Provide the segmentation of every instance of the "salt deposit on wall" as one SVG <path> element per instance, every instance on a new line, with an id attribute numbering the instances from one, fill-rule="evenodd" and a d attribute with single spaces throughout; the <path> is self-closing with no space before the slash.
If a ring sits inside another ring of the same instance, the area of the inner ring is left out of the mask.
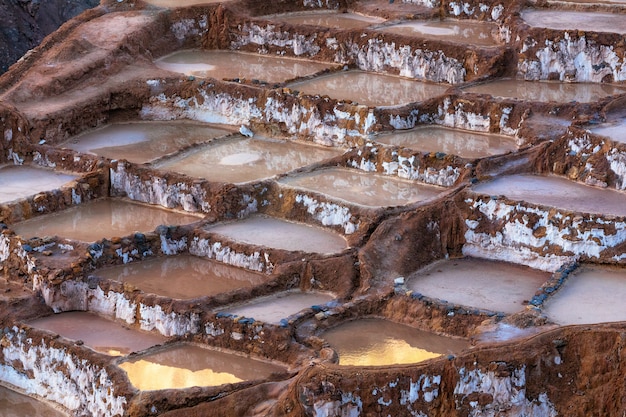
<path id="1" fill-rule="evenodd" d="M 51 347 L 44 339 L 36 346 L 23 330 L 14 327 L 4 331 L 2 339 L 2 357 L 3 361 L 0 365 L 0 380 L 15 386 L 30 394 L 36 395 L 61 405 L 76 415 L 87 415 L 97 417 L 110 417 L 123 415 L 127 406 L 127 401 L 125 397 L 117 395 L 106 369 L 70 353 L 64 348 Z"/>
<path id="2" fill-rule="evenodd" d="M 562 265 L 584 257 L 600 260 L 606 251 L 626 241 L 626 221 L 606 221 L 602 218 L 593 215 L 583 216 L 552 209 L 545 209 L 525 203 L 512 203 L 490 198 L 467 198 L 466 202 L 475 213 L 475 219 L 466 219 L 465 243 L 463 250 L 464 255 L 501 260 L 527 265 L 539 269 L 554 272 Z M 492 224 L 497 224 L 493 233 L 482 232 L 479 230 L 493 230 Z"/>
<path id="3" fill-rule="evenodd" d="M 246 98 L 241 95 L 216 91 L 212 85 L 206 85 L 197 90 L 197 97 L 184 99 L 175 94 L 168 96 L 162 93 L 151 97 L 148 103 L 144 104 L 141 113 L 142 118 L 155 120 L 191 119 L 209 123 L 225 124 L 238 126 L 256 123 L 278 125 L 287 134 L 307 137 L 317 143 L 327 146 L 344 146 L 350 138 L 367 135 L 376 121 L 372 111 L 365 106 L 346 106 L 336 105 L 323 115 L 313 101 L 304 99 L 284 96 L 278 92 L 270 92 L 268 97 L 254 97 Z M 260 96 L 266 94 L 259 91 Z"/>
<path id="4" fill-rule="evenodd" d="M 543 46 L 537 46 L 539 42 L 530 37 L 526 39 L 520 52 L 525 58 L 520 60 L 518 64 L 518 76 L 527 80 L 547 80 L 557 73 L 559 81 L 592 82 L 603 82 L 608 76 L 610 81 L 626 81 L 626 63 L 624 57 L 618 55 L 612 46 L 599 44 L 594 39 L 589 39 L 585 36 L 573 37 L 566 31 L 561 40 L 545 40 Z"/>

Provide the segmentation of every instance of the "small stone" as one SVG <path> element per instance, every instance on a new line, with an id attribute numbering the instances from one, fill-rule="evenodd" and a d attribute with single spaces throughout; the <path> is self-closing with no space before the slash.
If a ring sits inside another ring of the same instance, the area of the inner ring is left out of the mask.
<path id="1" fill-rule="evenodd" d="M 249 137 L 253 137 L 254 135 L 254 134 L 250 128 L 244 125 L 241 125 L 239 132 L 244 136 Z"/>
<path id="2" fill-rule="evenodd" d="M 547 228 L 544 226 L 540 226 L 535 229 L 534 229 L 532 233 L 535 238 L 542 238 L 546 236 L 547 232 Z"/>
<path id="3" fill-rule="evenodd" d="M 394 285 L 404 285 L 405 283 L 405 278 L 401 276 L 394 279 Z"/>
<path id="4" fill-rule="evenodd" d="M 324 320 L 326 317 L 325 313 L 323 312 L 318 312 L 314 317 L 319 321 Z"/>
<path id="5" fill-rule="evenodd" d="M 42 250 L 42 255 L 46 256 L 50 256 L 52 255 L 52 251 L 48 250 L 44 250 L 43 252 Z"/>

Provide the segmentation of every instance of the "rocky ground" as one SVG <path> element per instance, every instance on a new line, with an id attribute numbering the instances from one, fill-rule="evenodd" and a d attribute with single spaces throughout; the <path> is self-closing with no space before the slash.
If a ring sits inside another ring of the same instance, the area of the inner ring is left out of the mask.
<path id="1" fill-rule="evenodd" d="M 3 0 L 0 4 L 0 73 L 7 71 L 9 67 L 25 54 L 29 50 L 40 44 L 44 37 L 53 32 L 66 21 L 74 17 L 89 8 L 96 7 L 100 3 L 95 0 L 30 1 L 14 0 Z"/>

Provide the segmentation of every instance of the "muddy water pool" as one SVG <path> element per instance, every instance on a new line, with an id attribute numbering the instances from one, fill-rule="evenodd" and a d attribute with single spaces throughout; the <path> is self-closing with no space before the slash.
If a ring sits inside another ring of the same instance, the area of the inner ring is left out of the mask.
<path id="1" fill-rule="evenodd" d="M 537 9 L 528 9 L 521 12 L 522 19 L 531 26 L 545 28 L 560 30 L 571 30 L 614 33 L 626 34 L 626 20 L 623 14 L 618 14 L 580 11 Z"/>
<path id="2" fill-rule="evenodd" d="M 446 190 L 445 188 L 420 184 L 395 177 L 357 171 L 345 168 L 328 168 L 294 176 L 281 178 L 279 182 L 292 187 L 315 191 L 356 204 L 375 207 L 388 206 L 399 206 L 422 200 L 426 200 L 437 196 Z"/>
<path id="3" fill-rule="evenodd" d="M 455 354 L 470 346 L 466 340 L 447 337 L 423 331 L 404 325 L 377 318 L 370 318 L 347 322 L 325 332 L 321 335 L 338 354 L 340 365 L 361 366 L 379 366 L 417 363 L 446 354 Z"/>
<path id="4" fill-rule="evenodd" d="M 226 3 L 230 0 L 144 0 L 149 4 L 159 7 L 166 8 L 172 8 L 187 7 L 197 5 L 219 3 Z"/>
<path id="5" fill-rule="evenodd" d="M 172 347 L 128 361 L 124 362 L 119 365 L 127 374 L 132 384 L 140 390 L 178 389 L 196 386 L 214 386 L 251 380 L 265 379 L 273 373 L 284 372 L 286 368 L 277 364 L 262 361 L 230 353 L 185 344 Z"/>
<path id="6" fill-rule="evenodd" d="M 38 416 L 47 417 L 67 417 L 67 414 L 55 409 L 43 402 L 31 397 L 22 394 L 0 385 L 0 417 L 34 417 Z"/>
<path id="7" fill-rule="evenodd" d="M 590 213 L 599 213 L 626 216 L 626 193 L 610 189 L 589 186 L 556 176 L 521 175 L 502 176 L 492 181 L 477 184 L 471 187 L 474 192 L 482 194 L 495 195 L 503 195 L 510 199 L 521 200 L 531 203 L 569 210 Z"/>
<path id="8" fill-rule="evenodd" d="M 384 21 L 384 19 L 362 15 L 354 13 L 342 13 L 322 11 L 316 12 L 298 12 L 264 16 L 264 18 L 271 20 L 286 22 L 296 26 L 303 25 L 308 25 L 341 29 L 361 29 Z"/>
<path id="9" fill-rule="evenodd" d="M 626 143 L 626 119 L 619 120 L 613 121 L 601 124 L 590 128 L 591 132 L 599 135 L 606 136 L 617 142 Z"/>
<path id="10" fill-rule="evenodd" d="M 182 50 L 158 59 L 154 64 L 163 69 L 192 76 L 231 80 L 235 78 L 253 80 L 259 80 L 271 83 L 279 83 L 305 76 L 314 74 L 333 67 L 335 65 L 293 58 L 269 56 L 235 51 L 221 50 Z"/>
<path id="11" fill-rule="evenodd" d="M 245 303 L 235 306 L 228 307 L 219 311 L 242 317 L 246 317 L 268 323 L 279 324 L 283 320 L 307 308 L 317 305 L 325 304 L 333 300 L 335 296 L 329 293 L 317 292 L 309 292 L 289 291 L 255 299 Z"/>
<path id="12" fill-rule="evenodd" d="M 51 170 L 21 165 L 0 165 L 0 204 L 12 201 L 17 199 L 35 195 L 40 192 L 49 191 L 56 189 L 63 185 L 75 180 L 78 176 L 53 171 Z"/>
<path id="13" fill-rule="evenodd" d="M 206 227 L 207 231 L 244 243 L 284 250 L 328 254 L 341 252 L 348 247 L 346 239 L 342 236 L 334 232 L 328 230 L 302 223 L 291 222 L 286 220 L 262 215 L 255 215 L 245 219 Z"/>
<path id="14" fill-rule="evenodd" d="M 604 97 L 626 93 L 626 88 L 624 88 L 609 84 L 597 83 L 568 83 L 549 81 L 529 81 L 510 79 L 503 79 L 463 88 L 464 91 L 473 93 L 484 94 L 488 94 L 495 97 L 516 99 L 526 101 L 549 102 L 568 103 L 574 101 L 585 103 L 598 101 Z"/>
<path id="15" fill-rule="evenodd" d="M 416 272 L 410 276 L 407 286 L 412 290 L 429 297 L 441 299 L 452 303 L 480 309 L 508 313 L 513 313 L 523 310 L 526 302 L 532 298 L 537 290 L 550 278 L 550 273 L 532 269 L 524 266 L 476 258 L 463 258 L 459 259 L 443 260 L 434 263 Z"/>
<path id="16" fill-rule="evenodd" d="M 131 284 L 145 292 L 177 299 L 187 299 L 218 294 L 242 288 L 248 288 L 263 283 L 266 279 L 265 275 L 191 255 L 179 255 L 175 256 L 160 257 L 102 269 L 94 271 L 92 275 L 107 279 Z"/>
<path id="17" fill-rule="evenodd" d="M 30 326 L 57 334 L 74 341 L 82 341 L 88 347 L 98 352 L 114 356 L 121 356 L 140 351 L 165 342 L 166 338 L 160 335 L 128 328 L 118 322 L 106 319 L 89 312 L 74 311 L 56 314 L 33 320 L 28 323 Z"/>
<path id="18" fill-rule="evenodd" d="M 550 319 L 561 325 L 582 324 L 590 324 L 608 322 L 626 321 L 626 277 L 626 272 L 623 268 L 592 266 L 585 266 L 572 273 L 559 290 L 546 301 L 543 311 Z"/>
<path id="19" fill-rule="evenodd" d="M 433 39 L 449 41 L 466 45 L 468 44 L 482 46 L 495 46 L 499 44 L 497 38 L 499 29 L 497 23 L 460 20 L 450 20 L 417 21 L 405 22 L 379 28 L 377 30 L 385 32 L 411 36 L 419 36 L 428 39 Z"/>
<path id="20" fill-rule="evenodd" d="M 44 215 L 11 225 L 10 228 L 23 237 L 33 237 L 54 236 L 86 242 L 91 242 L 106 238 L 127 236 L 135 232 L 146 232 L 153 231 L 158 225 L 178 225 L 194 223 L 202 219 L 203 217 L 171 211 L 153 206 L 115 199 L 100 199 L 71 207 L 61 211 Z"/>
<path id="21" fill-rule="evenodd" d="M 457 155 L 464 158 L 480 158 L 512 152 L 518 149 L 515 139 L 507 136 L 479 133 L 436 126 L 427 126 L 405 131 L 398 131 L 391 133 L 378 135 L 374 138 L 376 142 L 427 152 L 443 152 L 447 154 Z"/>
<path id="22" fill-rule="evenodd" d="M 145 163 L 172 153 L 195 144 L 205 142 L 217 137 L 226 135 L 232 132 L 225 128 L 195 123 L 170 121 L 172 122 L 141 122 L 113 124 L 81 134 L 60 145 L 62 147 L 85 153 L 90 153 L 111 159 L 124 159 L 134 163 Z"/>
<path id="23" fill-rule="evenodd" d="M 191 176 L 219 182 L 242 183 L 271 177 L 277 174 L 289 172 L 297 168 L 337 156 L 343 153 L 342 149 L 317 146 L 291 141 L 285 141 L 257 136 L 253 138 L 244 138 L 240 136 L 218 141 L 158 164 L 158 168 L 173 171 Z"/>
<path id="24" fill-rule="evenodd" d="M 416 102 L 420 102 L 430 98 L 439 96 L 445 93 L 449 86 L 418 81 L 394 76 L 358 71 L 343 71 L 321 76 L 307 80 L 288 84 L 289 88 L 311 95 L 325 95 L 338 100 L 349 100 L 366 106 L 393 106 Z"/>

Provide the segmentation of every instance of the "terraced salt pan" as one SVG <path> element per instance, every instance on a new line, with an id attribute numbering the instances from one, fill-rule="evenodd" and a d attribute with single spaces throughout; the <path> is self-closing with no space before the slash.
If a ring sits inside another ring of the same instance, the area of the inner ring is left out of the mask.
<path id="1" fill-rule="evenodd" d="M 265 277 L 261 274 L 191 255 L 179 255 L 175 256 L 160 257 L 102 269 L 94 271 L 92 275 L 133 285 L 142 291 L 176 299 L 188 299 L 222 293 L 242 288 L 246 288 L 261 284 L 265 281 Z"/>
<path id="2" fill-rule="evenodd" d="M 400 324 L 381 319 L 361 319 L 342 324 L 325 332 L 321 335 L 338 354 L 340 365 L 357 366 L 379 366 L 417 363 L 446 354 L 455 354 L 470 346 L 467 341 L 433 334 Z"/>
<path id="3" fill-rule="evenodd" d="M 488 94 L 494 97 L 517 99 L 526 101 L 567 103 L 574 101 L 585 103 L 590 102 L 595 102 L 609 96 L 622 94 L 626 93 L 626 89 L 615 85 L 600 83 L 568 83 L 552 81 L 529 81 L 513 79 L 505 79 L 483 83 L 462 89 L 467 92 L 482 94 Z"/>
<path id="4" fill-rule="evenodd" d="M 595 213 L 609 215 L 626 216 L 626 194 L 614 190 L 589 186 L 559 177 L 554 176 L 512 175 L 498 178 L 492 181 L 474 185 L 470 189 L 477 193 L 492 195 L 503 195 L 512 200 L 521 200 L 531 203 L 568 210 L 589 213 Z"/>
<path id="5" fill-rule="evenodd" d="M 518 149 L 515 139 L 510 137 L 490 134 L 484 134 L 435 126 L 427 126 L 405 131 L 396 131 L 392 133 L 379 135 L 374 138 L 378 142 L 425 152 L 442 152 L 466 158 L 480 158 L 513 152 Z"/>
<path id="6" fill-rule="evenodd" d="M 445 85 L 422 82 L 393 76 L 359 71 L 343 71 L 317 77 L 307 80 L 288 84 L 289 88 L 311 95 L 325 95 L 335 99 L 344 101 L 349 100 L 356 103 L 369 106 L 393 106 L 422 101 L 444 94 L 449 87 Z"/>
<path id="7" fill-rule="evenodd" d="M 315 305 L 323 305 L 335 298 L 333 294 L 318 292 L 305 292 L 289 291 L 258 298 L 246 303 L 221 309 L 221 312 L 243 317 L 253 318 L 266 323 L 278 324 L 283 320 L 305 309 Z"/>
<path id="8" fill-rule="evenodd" d="M 626 321 L 626 305 L 624 301 L 626 294 L 626 270 L 621 268 L 584 266 L 572 273 L 561 287 L 545 302 L 543 311 L 550 319 L 559 324 L 565 325 L 576 324 L 590 324 L 608 322 Z"/>
<path id="9" fill-rule="evenodd" d="M 88 347 L 98 352 L 114 356 L 120 356 L 144 350 L 156 345 L 163 344 L 167 339 L 163 336 L 128 328 L 117 322 L 105 319 L 93 313 L 75 311 L 52 315 L 31 321 L 27 324 L 33 327 L 61 335 L 65 338 L 76 341 L 82 341 Z"/>
<path id="10" fill-rule="evenodd" d="M 145 163 L 198 143 L 204 142 L 217 137 L 226 135 L 232 132 L 225 129 L 204 124 L 172 121 L 164 122 L 141 122 L 112 124 L 92 131 L 86 132 L 68 140 L 59 146 L 85 153 L 89 153 L 112 159 L 123 159 L 136 163 Z"/>
<path id="11" fill-rule="evenodd" d="M 354 13 L 343 13 L 323 11 L 316 11 L 312 12 L 297 12 L 278 15 L 265 16 L 266 19 L 285 22 L 295 25 L 308 25 L 341 29 L 361 29 L 384 21 L 384 19 L 362 15 Z"/>
<path id="12" fill-rule="evenodd" d="M 279 83 L 305 76 L 314 74 L 333 67 L 333 65 L 324 63 L 299 59 L 247 53 L 243 52 L 223 50 L 182 50 L 163 57 L 155 61 L 156 65 L 163 69 L 192 76 L 231 80 L 235 78 L 253 80 L 260 80 L 272 83 Z"/>
<path id="13" fill-rule="evenodd" d="M 302 223 L 297 223 L 261 215 L 254 215 L 242 220 L 206 227 L 207 231 L 244 243 L 292 251 L 300 251 L 312 253 L 338 253 L 348 248 L 347 241 L 342 236 L 334 232 Z"/>
<path id="14" fill-rule="evenodd" d="M 462 258 L 458 259 L 438 261 L 412 274 L 407 284 L 410 289 L 429 297 L 436 298 L 452 303 L 480 309 L 509 313 L 515 313 L 524 309 L 524 301 L 530 300 L 538 289 L 550 278 L 550 273 L 533 269 L 525 266 L 476 258 Z"/>
<path id="15" fill-rule="evenodd" d="M 279 365 L 220 351 L 208 349 L 193 345 L 185 344 L 164 349 L 158 352 L 146 355 L 124 362 L 119 365 L 127 374 L 132 384 L 141 391 L 168 389 L 179 389 L 197 386 L 216 386 L 244 381 L 265 379 L 273 373 L 285 372 L 286 368 Z"/>
<path id="16" fill-rule="evenodd" d="M 399 206 L 433 198 L 445 191 L 443 187 L 431 186 L 403 180 L 399 178 L 364 172 L 343 168 L 328 168 L 301 174 L 295 176 L 281 178 L 278 182 L 292 187 L 314 191 L 357 204 L 374 207 L 391 206 Z"/>
<path id="17" fill-rule="evenodd" d="M 281 173 L 285 173 L 304 166 L 340 155 L 343 151 L 339 149 L 304 144 L 292 141 L 283 141 L 256 136 L 252 138 L 238 137 L 216 141 L 201 148 L 194 149 L 180 156 L 158 164 L 159 168 L 213 181 L 233 183 L 241 183 L 268 178 Z"/>
<path id="18" fill-rule="evenodd" d="M 78 176 L 61 173 L 46 169 L 20 165 L 0 165 L 0 204 L 9 202 L 17 199 L 35 195 L 40 192 L 50 191 L 56 189 L 65 184 L 76 179 Z"/>
<path id="19" fill-rule="evenodd" d="M 533 27 L 547 28 L 551 29 L 615 33 L 626 34 L 626 20 L 623 14 L 618 14 L 594 12 L 544 9 L 528 9 L 521 12 L 522 19 L 528 24 Z"/>
<path id="20" fill-rule="evenodd" d="M 67 417 L 67 414 L 55 409 L 48 405 L 36 399 L 19 393 L 2 386 L 0 386 L 0 417 L 22 417 L 31 416 L 60 417 Z"/>
<path id="21" fill-rule="evenodd" d="M 135 232 L 146 232 L 153 231 L 158 225 L 178 225 L 194 223 L 202 219 L 202 217 L 167 210 L 153 206 L 115 199 L 101 199 L 70 207 L 65 210 L 40 216 L 11 225 L 10 228 L 18 234 L 26 238 L 38 236 L 54 236 L 86 242 L 92 242 L 107 238 L 127 236 Z"/>
<path id="22" fill-rule="evenodd" d="M 595 134 L 606 136 L 617 142 L 626 143 L 626 119 L 619 120 L 601 124 L 596 127 L 589 129 Z"/>
<path id="23" fill-rule="evenodd" d="M 497 38 L 499 29 L 497 23 L 487 22 L 477 22 L 471 21 L 446 19 L 448 20 L 416 21 L 405 22 L 383 27 L 376 29 L 379 31 L 411 36 L 419 36 L 426 39 L 443 40 L 466 45 L 491 46 L 495 46 L 499 44 Z"/>

